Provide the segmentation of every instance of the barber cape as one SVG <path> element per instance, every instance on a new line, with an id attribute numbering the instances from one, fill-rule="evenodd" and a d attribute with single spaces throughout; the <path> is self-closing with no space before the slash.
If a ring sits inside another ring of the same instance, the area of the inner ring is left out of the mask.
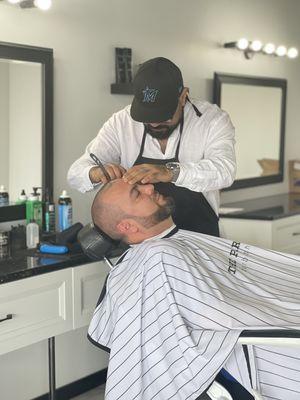
<path id="1" fill-rule="evenodd" d="M 254 388 L 263 399 L 300 400 L 300 349 L 278 348 L 267 346 L 247 346 L 248 358 L 237 340 L 243 330 L 300 329 L 300 257 L 261 249 L 253 246 L 188 231 L 175 231 L 167 237 L 151 239 L 130 248 L 120 262 L 110 271 L 89 327 L 88 336 L 95 345 L 110 351 L 105 398 L 109 400 L 170 400 L 193 400 L 206 391 L 221 368 L 225 369 L 251 393 Z"/>

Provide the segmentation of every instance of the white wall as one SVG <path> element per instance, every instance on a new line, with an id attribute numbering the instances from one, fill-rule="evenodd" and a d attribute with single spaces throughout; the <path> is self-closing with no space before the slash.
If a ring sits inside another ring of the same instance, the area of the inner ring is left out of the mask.
<path id="1" fill-rule="evenodd" d="M 7 62 L 0 62 L 0 161 L 0 185 L 4 185 L 8 190 L 9 176 L 8 164 L 9 142 L 9 84 L 9 68 Z"/>
<path id="2" fill-rule="evenodd" d="M 237 39 L 242 36 L 299 46 L 300 28 L 299 24 L 300 4 L 299 0 L 188 0 L 184 1 L 174 0 L 53 0 L 53 9 L 46 13 L 35 10 L 20 10 L 11 6 L 0 5 L 0 40 L 4 41 L 50 47 L 54 49 L 55 64 L 54 103 L 54 166 L 55 198 L 66 186 L 66 173 L 71 163 L 82 153 L 87 142 L 95 136 L 102 123 L 115 111 L 129 103 L 131 96 L 110 95 L 110 83 L 114 82 L 114 47 L 131 47 L 133 51 L 133 61 L 135 65 L 151 57 L 164 56 L 171 59 L 181 67 L 186 85 L 190 87 L 192 96 L 212 100 L 212 81 L 213 71 L 252 75 L 286 78 L 288 82 L 286 141 L 286 160 L 299 157 L 300 143 L 299 127 L 300 123 L 299 103 L 300 83 L 299 75 L 300 59 L 293 61 L 259 55 L 248 61 L 239 52 L 221 48 L 220 43 Z M 15 384 L 16 379 L 12 372 L 21 366 L 31 365 L 27 375 L 28 381 L 38 381 L 39 372 L 45 362 L 39 346 L 32 346 L 32 350 L 5 356 L 5 364 L 0 357 L 0 380 L 4 381 L 9 394 L 14 400 L 30 398 L 28 392 L 34 388 L 24 387 L 22 397 Z M 288 186 L 286 178 L 284 183 L 224 193 L 222 197 L 224 202 L 278 193 L 287 191 Z M 75 343 L 72 350 L 64 346 L 60 348 L 62 360 L 61 370 L 67 369 L 68 373 L 60 373 L 66 378 L 74 377 L 76 364 L 69 363 L 69 358 L 86 354 L 77 344 L 81 339 L 70 334 L 68 344 Z M 69 190 L 74 202 L 74 220 L 89 221 L 89 205 L 92 195 L 82 195 Z M 103 364 L 96 349 L 89 353 L 91 367 L 95 367 L 95 359 L 99 358 L 99 366 Z M 45 372 L 35 391 L 45 391 Z M 31 363 L 31 352 L 35 349 L 41 355 Z"/>

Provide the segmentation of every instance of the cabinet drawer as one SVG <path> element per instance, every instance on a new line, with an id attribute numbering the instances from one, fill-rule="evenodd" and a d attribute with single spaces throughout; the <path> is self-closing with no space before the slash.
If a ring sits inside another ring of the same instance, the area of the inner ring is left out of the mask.
<path id="1" fill-rule="evenodd" d="M 292 219 L 289 221 L 280 221 L 275 227 L 273 234 L 273 248 L 280 251 L 292 252 L 295 253 L 298 247 L 298 253 L 300 253 L 300 222 L 299 218 Z"/>
<path id="2" fill-rule="evenodd" d="M 104 261 L 93 263 L 78 267 L 73 269 L 73 308 L 74 312 L 73 319 L 73 328 L 76 329 L 85 326 L 89 324 L 104 283 L 107 275 L 110 269 Z M 116 260 L 111 260 L 113 264 Z"/>
<path id="3" fill-rule="evenodd" d="M 0 285 L 0 319 L 6 318 L 7 314 L 12 314 L 12 319 L 5 320 L 0 323 L 0 354 L 2 354 L 64 332 L 72 329 L 72 273 L 70 269 L 52 272 L 35 277 L 23 279 L 18 281 Z"/>

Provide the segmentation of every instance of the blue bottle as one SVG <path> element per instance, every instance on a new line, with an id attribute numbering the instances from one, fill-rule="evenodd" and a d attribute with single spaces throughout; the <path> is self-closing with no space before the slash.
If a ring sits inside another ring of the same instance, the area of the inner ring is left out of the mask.
<path id="1" fill-rule="evenodd" d="M 67 194 L 66 190 L 63 190 L 62 193 L 59 198 L 58 203 L 58 219 L 59 231 L 62 231 L 72 226 L 72 201 L 70 197 Z"/>

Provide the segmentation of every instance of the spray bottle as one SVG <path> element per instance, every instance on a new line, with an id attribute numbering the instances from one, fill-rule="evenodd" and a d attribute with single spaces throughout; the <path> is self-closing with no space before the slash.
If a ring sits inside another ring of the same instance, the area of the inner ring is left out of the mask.
<path id="1" fill-rule="evenodd" d="M 29 223 L 27 224 L 26 229 L 26 242 L 27 248 L 36 248 L 39 242 L 39 225 L 33 220 L 35 219 L 31 219 Z"/>
<path id="2" fill-rule="evenodd" d="M 27 196 L 24 189 L 22 189 L 22 191 L 19 197 L 16 202 L 16 204 L 26 204 L 27 198 Z"/>
<path id="3" fill-rule="evenodd" d="M 62 231 L 72 226 L 72 201 L 70 197 L 67 194 L 66 190 L 63 190 L 61 195 L 60 196 L 58 201 L 59 215 L 59 230 Z"/>

